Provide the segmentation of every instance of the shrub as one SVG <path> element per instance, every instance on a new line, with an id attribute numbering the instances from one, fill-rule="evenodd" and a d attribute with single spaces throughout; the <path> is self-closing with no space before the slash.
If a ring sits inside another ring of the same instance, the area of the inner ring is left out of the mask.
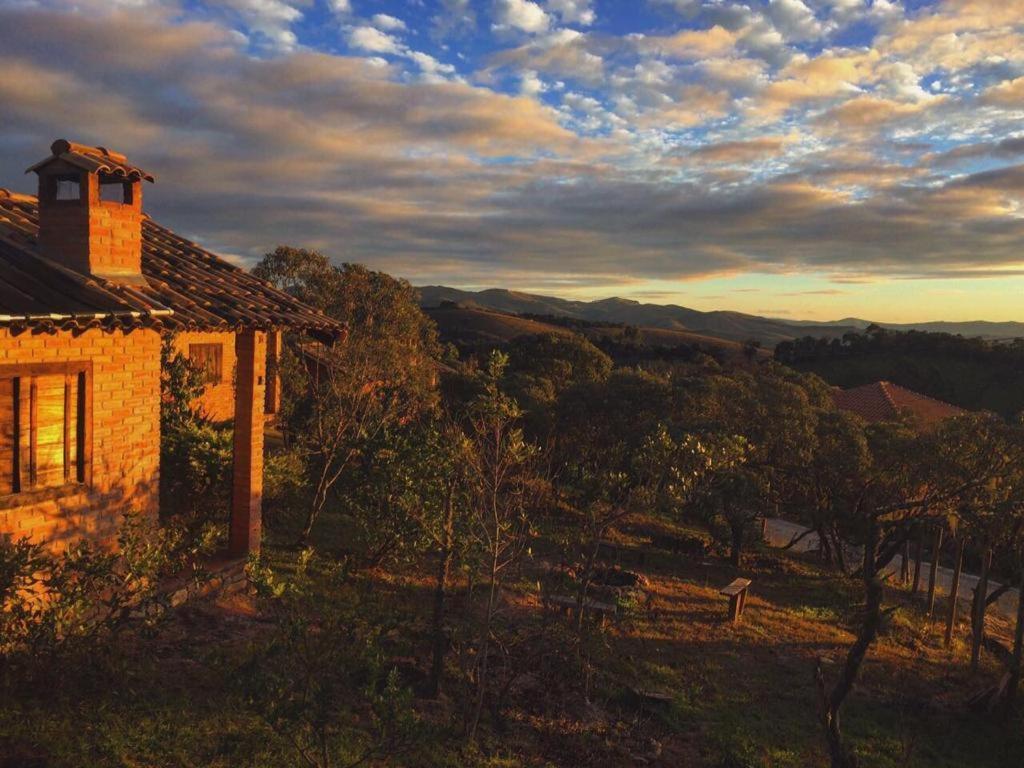
<path id="1" fill-rule="evenodd" d="M 297 560 L 295 575 L 284 578 L 257 562 L 249 571 L 275 627 L 267 639 L 253 646 L 252 655 L 236 676 L 249 707 L 279 739 L 293 748 L 305 765 L 324 768 L 383 760 L 409 750 L 418 741 L 419 725 L 413 713 L 411 692 L 402 685 L 396 669 L 388 669 L 379 646 L 378 629 L 359 612 L 358 601 L 353 601 L 345 571 L 335 563 L 322 562 L 306 549 Z"/>
<path id="2" fill-rule="evenodd" d="M 111 551 L 83 541 L 56 555 L 26 540 L 14 541 L 0 536 L 0 664 L 6 673 L 18 672 L 25 679 L 34 679 L 40 674 L 60 672 L 62 660 L 80 653 L 92 654 L 128 624 L 148 628 L 159 622 L 169 608 L 168 599 L 158 588 L 161 580 L 194 562 L 195 556 L 208 543 L 190 539 L 183 528 L 158 527 L 134 517 L 127 517 L 121 527 L 117 548 Z"/>

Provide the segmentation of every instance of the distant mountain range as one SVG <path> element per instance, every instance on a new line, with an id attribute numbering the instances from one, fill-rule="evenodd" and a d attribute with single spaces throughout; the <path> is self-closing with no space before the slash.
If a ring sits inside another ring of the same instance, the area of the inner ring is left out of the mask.
<path id="1" fill-rule="evenodd" d="M 767 346 L 773 346 L 779 342 L 805 336 L 833 337 L 865 329 L 872 322 L 854 317 L 831 322 L 782 320 L 730 311 L 701 311 L 676 305 L 649 304 L 621 298 L 613 298 L 591 301 L 577 301 L 500 289 L 491 289 L 475 292 L 440 286 L 419 287 L 422 307 L 439 307 L 444 302 L 454 302 L 464 306 L 475 306 L 516 314 L 561 316 L 594 322 L 624 323 L 635 326 L 683 331 L 736 341 L 756 340 Z M 878 324 L 888 329 L 931 331 L 994 339 L 1024 338 L 1024 323 L 975 321 L 965 322 L 936 321 L 917 324 Z"/>

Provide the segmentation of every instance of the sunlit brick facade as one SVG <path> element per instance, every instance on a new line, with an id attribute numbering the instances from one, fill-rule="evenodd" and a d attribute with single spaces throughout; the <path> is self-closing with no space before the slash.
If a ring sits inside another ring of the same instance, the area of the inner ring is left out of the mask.
<path id="1" fill-rule="evenodd" d="M 59 549 L 80 538 L 112 544 L 125 514 L 157 519 L 159 513 L 161 349 L 164 340 L 207 372 L 207 387 L 196 408 L 213 422 L 231 422 L 235 431 L 229 553 L 239 558 L 260 548 L 264 426 L 279 405 L 279 386 L 275 377 L 282 328 L 304 331 L 335 339 L 342 329 L 321 314 L 149 220 L 141 210 L 142 182 L 154 179 L 129 163 L 122 154 L 63 141 L 54 142 L 52 155 L 31 168 L 40 177 L 38 198 L 0 190 L 0 536 L 29 539 Z"/>

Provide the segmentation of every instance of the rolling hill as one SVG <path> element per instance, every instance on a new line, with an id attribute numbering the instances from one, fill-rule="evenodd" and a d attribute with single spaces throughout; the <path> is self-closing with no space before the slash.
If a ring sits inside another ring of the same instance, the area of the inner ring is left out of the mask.
<path id="1" fill-rule="evenodd" d="M 767 346 L 773 346 L 779 342 L 807 336 L 833 337 L 865 329 L 872 322 L 854 317 L 832 322 L 780 320 L 730 311 L 701 311 L 676 305 L 649 304 L 621 298 L 612 298 L 586 302 L 500 289 L 491 289 L 475 292 L 442 286 L 419 287 L 422 307 L 438 307 L 444 302 L 455 302 L 465 307 L 475 306 L 515 314 L 559 316 L 597 322 L 621 323 L 641 327 L 682 331 L 740 342 L 756 340 Z M 1024 322 L 947 322 L 937 321 L 917 324 L 879 324 L 894 330 L 916 330 L 935 331 L 994 339 L 1024 337 Z"/>
<path id="2" fill-rule="evenodd" d="M 661 328 L 633 327 L 596 321 L 558 322 L 560 316 L 547 315 L 551 320 L 535 317 L 526 317 L 470 304 L 448 304 L 436 307 L 425 307 L 424 311 L 436 322 L 441 339 L 465 350 L 500 345 L 519 337 L 549 333 L 564 336 L 581 335 L 616 358 L 656 356 L 663 352 L 673 350 L 692 350 L 701 351 L 723 358 L 738 358 L 744 355 L 743 345 L 738 342 L 681 330 Z M 766 350 L 759 350 L 760 355 L 771 354 Z"/>

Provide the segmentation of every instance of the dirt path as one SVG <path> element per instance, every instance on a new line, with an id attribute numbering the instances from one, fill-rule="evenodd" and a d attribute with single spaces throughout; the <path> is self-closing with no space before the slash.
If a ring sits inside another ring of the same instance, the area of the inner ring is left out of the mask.
<path id="1" fill-rule="evenodd" d="M 769 518 L 766 526 L 765 539 L 769 545 L 777 547 L 785 546 L 796 536 L 808 530 L 801 526 L 782 519 Z M 1018 599 L 1018 590 L 1010 589 L 996 601 L 993 607 L 1004 615 L 1011 618 L 1016 615 Z M 936 577 L 936 595 L 948 595 L 952 581 L 952 570 L 939 565 Z M 962 573 L 959 594 L 962 600 L 968 603 L 978 582 L 978 576 Z M 801 553 L 818 549 L 818 536 L 812 532 L 792 548 Z M 922 561 L 922 596 L 926 595 L 927 583 L 931 565 L 929 561 Z M 898 555 L 893 560 L 887 572 L 898 575 L 901 567 L 902 557 Z M 989 586 L 989 594 L 1001 585 L 991 580 Z"/>

